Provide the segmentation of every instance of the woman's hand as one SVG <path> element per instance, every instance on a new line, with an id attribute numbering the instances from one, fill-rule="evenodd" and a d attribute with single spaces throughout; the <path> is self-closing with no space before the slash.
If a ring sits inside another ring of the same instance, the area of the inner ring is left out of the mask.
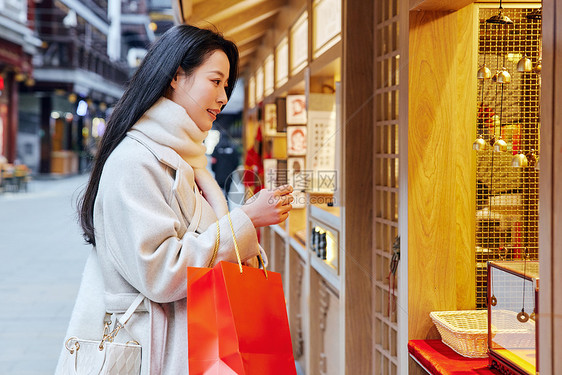
<path id="1" fill-rule="evenodd" d="M 294 199 L 291 194 L 293 192 L 293 188 L 289 185 L 285 185 L 272 190 L 267 190 L 263 189 L 247 201 L 241 208 L 247 215 L 249 217 L 256 228 L 271 225 L 278 224 L 287 219 L 289 212 L 292 208 L 291 203 Z"/>

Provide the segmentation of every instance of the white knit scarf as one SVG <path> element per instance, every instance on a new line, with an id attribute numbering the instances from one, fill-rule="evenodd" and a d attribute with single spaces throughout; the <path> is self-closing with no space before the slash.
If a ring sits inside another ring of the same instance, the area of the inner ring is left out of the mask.
<path id="1" fill-rule="evenodd" d="M 219 219 L 228 213 L 228 206 L 221 189 L 211 174 L 206 168 L 207 160 L 205 153 L 206 147 L 202 144 L 208 133 L 201 130 L 189 116 L 183 107 L 169 99 L 162 97 L 154 104 L 132 128 L 142 133 L 157 143 L 170 147 L 180 155 L 193 169 L 196 183 L 203 195 L 215 212 Z"/>

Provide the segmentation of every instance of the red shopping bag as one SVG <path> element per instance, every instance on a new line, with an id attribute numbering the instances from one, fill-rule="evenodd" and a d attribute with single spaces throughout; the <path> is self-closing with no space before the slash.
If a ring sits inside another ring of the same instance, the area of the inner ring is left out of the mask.
<path id="1" fill-rule="evenodd" d="M 292 375 L 296 373 L 281 278 L 280 274 L 227 262 L 221 262 L 213 268 L 188 268 L 188 301 L 187 306 L 189 375 L 205 374 L 284 375 Z"/>

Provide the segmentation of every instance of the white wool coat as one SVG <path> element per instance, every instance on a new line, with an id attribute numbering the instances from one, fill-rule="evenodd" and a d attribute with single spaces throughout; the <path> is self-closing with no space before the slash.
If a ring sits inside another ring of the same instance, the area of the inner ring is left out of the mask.
<path id="1" fill-rule="evenodd" d="M 142 347 L 142 374 L 188 374 L 187 312 L 186 308 L 187 286 L 186 267 L 207 267 L 212 256 L 217 233 L 215 212 L 201 195 L 195 183 L 193 169 L 175 150 L 150 138 L 141 132 L 130 131 L 108 159 L 104 167 L 94 207 L 94 219 L 96 246 L 88 260 L 76 304 L 66 336 L 94 339 L 101 338 L 104 312 L 112 312 L 115 320 L 126 310 L 140 291 L 147 298 L 116 338 L 116 342 L 138 341 Z M 230 212 L 242 261 L 246 261 L 256 256 L 260 251 L 254 226 L 246 214 L 239 208 Z M 236 261 L 228 216 L 219 218 L 220 238 L 216 261 Z M 201 210 L 200 221 L 196 214 L 198 203 Z M 67 354 L 63 348 L 59 364 Z M 143 116 L 142 121 L 151 121 Z"/>

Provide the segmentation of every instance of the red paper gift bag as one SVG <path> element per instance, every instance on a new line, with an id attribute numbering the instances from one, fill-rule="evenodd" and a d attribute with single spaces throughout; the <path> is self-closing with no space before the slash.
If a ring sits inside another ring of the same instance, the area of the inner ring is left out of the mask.
<path id="1" fill-rule="evenodd" d="M 189 375 L 205 374 L 284 375 L 292 375 L 296 373 L 285 303 L 280 274 L 249 267 L 227 262 L 221 262 L 213 268 L 188 268 L 188 300 L 187 304 Z"/>

